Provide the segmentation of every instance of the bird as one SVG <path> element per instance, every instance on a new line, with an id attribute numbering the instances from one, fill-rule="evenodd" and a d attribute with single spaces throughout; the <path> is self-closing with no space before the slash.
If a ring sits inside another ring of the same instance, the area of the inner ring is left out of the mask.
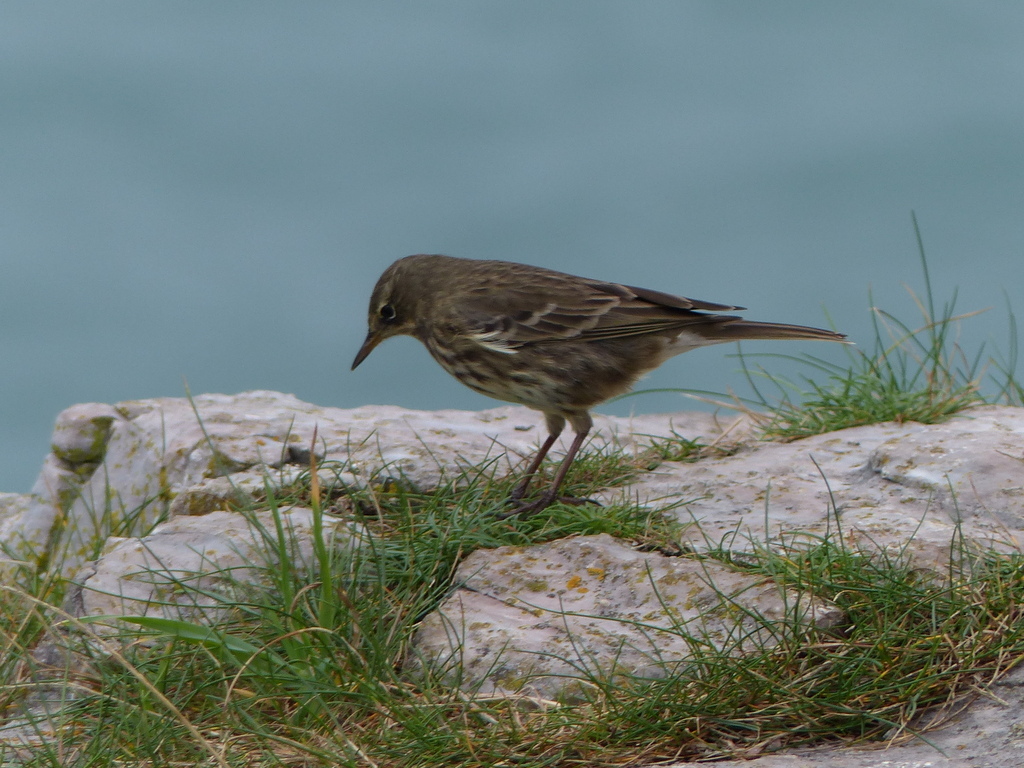
<path id="1" fill-rule="evenodd" d="M 368 312 L 368 332 L 351 366 L 354 371 L 383 340 L 403 334 L 420 340 L 441 368 L 475 391 L 503 401 L 520 404 L 543 413 L 548 434 L 509 497 L 510 510 L 497 514 L 502 518 L 533 515 L 559 500 L 581 504 L 587 501 L 558 495 L 566 475 L 593 426 L 591 408 L 628 391 L 640 377 L 674 356 L 704 346 L 741 340 L 782 339 L 845 341 L 845 334 L 813 327 L 747 320 L 731 313 L 745 308 L 697 300 L 648 289 L 582 277 L 541 267 L 506 261 L 472 259 L 435 254 L 417 254 L 398 259 L 383 272 L 372 291 Z M 568 422 L 575 435 L 549 487 L 535 501 L 525 501 L 531 482 Z"/>

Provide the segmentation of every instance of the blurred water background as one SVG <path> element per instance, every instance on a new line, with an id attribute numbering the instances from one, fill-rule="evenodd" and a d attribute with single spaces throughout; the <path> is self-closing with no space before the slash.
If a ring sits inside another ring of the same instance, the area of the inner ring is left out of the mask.
<path id="1" fill-rule="evenodd" d="M 0 491 L 27 491 L 46 452 L 53 417 L 69 404 L 184 394 L 268 388 L 326 405 L 396 404 L 416 408 L 496 406 L 447 377 L 412 339 L 390 340 L 354 374 L 347 369 L 365 331 L 366 302 L 375 278 L 393 259 L 416 251 L 513 260 L 749 307 L 749 318 L 811 324 L 833 324 L 864 344 L 870 344 L 869 287 L 876 303 L 912 320 L 917 313 L 903 286 L 922 287 L 910 211 L 917 211 L 939 299 L 958 289 L 961 310 L 995 307 L 963 328 L 967 347 L 989 341 L 1007 353 L 1007 303 L 1024 313 L 1024 5 L 1018 2 L 656 1 L 560 0 L 396 2 L 91 2 L 6 0 L 0 8 Z M 744 391 L 732 345 L 677 357 L 645 381 L 645 386 Z M 696 405 L 677 394 L 644 395 L 606 407 L 606 412 L 683 410 Z M 810 352 L 841 361 L 839 345 L 747 344 L 745 352 Z"/>

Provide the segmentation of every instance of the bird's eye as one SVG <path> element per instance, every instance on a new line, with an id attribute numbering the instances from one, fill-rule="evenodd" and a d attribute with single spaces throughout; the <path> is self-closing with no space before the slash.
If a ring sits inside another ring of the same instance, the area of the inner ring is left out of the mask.
<path id="1" fill-rule="evenodd" d="M 382 320 L 389 322 L 395 319 L 396 315 L 396 312 L 393 306 L 389 304 L 383 304 L 380 308 L 378 313 Z"/>

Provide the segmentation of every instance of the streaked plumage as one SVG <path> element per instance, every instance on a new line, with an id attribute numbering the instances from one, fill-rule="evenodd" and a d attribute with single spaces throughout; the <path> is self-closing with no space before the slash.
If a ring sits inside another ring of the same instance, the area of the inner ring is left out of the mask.
<path id="1" fill-rule="evenodd" d="M 439 255 L 414 255 L 396 261 L 380 277 L 370 299 L 367 336 L 353 363 L 354 370 L 383 339 L 402 334 L 418 338 L 442 367 L 472 389 L 500 400 L 522 404 L 545 413 L 549 436 L 511 497 L 517 503 L 522 500 L 533 474 L 568 420 L 577 434 L 550 489 L 536 503 L 520 505 L 511 514 L 539 511 L 554 501 L 564 475 L 592 425 L 589 409 L 630 389 L 638 378 L 673 356 L 706 345 L 748 339 L 808 339 L 842 341 L 845 335 L 811 327 L 748 321 L 730 313 L 742 307 L 699 301 L 651 290 L 585 278 L 517 263 L 456 258 Z"/>

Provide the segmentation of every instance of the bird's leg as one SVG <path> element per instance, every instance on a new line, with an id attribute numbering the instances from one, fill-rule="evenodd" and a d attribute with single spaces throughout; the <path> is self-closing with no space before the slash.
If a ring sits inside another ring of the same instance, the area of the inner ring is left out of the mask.
<path id="1" fill-rule="evenodd" d="M 569 469 L 588 434 L 591 426 L 590 416 L 573 423 L 577 430 L 575 436 L 549 488 L 537 501 L 525 504 L 521 504 L 510 510 L 498 515 L 499 519 L 504 519 L 514 516 L 526 517 L 541 511 L 559 499 L 558 492 L 566 476 Z M 541 449 L 542 458 L 558 435 L 547 439 Z M 570 503 L 588 503 L 589 500 L 573 498 L 561 499 Z M 535 473 L 537 467 L 531 467 Z M 535 461 L 538 467 L 540 462 Z"/>
<path id="2" fill-rule="evenodd" d="M 568 471 L 585 439 L 588 432 L 577 432 L 560 466 L 551 485 L 541 498 L 538 511 L 548 506 L 558 498 L 558 491 L 563 483 Z"/>
<path id="3" fill-rule="evenodd" d="M 551 413 L 545 413 L 545 419 L 548 432 L 548 436 L 538 451 L 535 457 L 527 469 L 523 477 L 515 487 L 509 500 L 515 503 L 519 503 L 525 495 L 533 478 L 553 444 L 563 431 L 566 421 L 563 416 Z"/>
<path id="4" fill-rule="evenodd" d="M 558 434 L 550 434 L 541 446 L 522 478 L 517 484 L 509 497 L 510 501 L 517 502 L 523 498 L 533 478 L 547 454 L 557 438 Z"/>

